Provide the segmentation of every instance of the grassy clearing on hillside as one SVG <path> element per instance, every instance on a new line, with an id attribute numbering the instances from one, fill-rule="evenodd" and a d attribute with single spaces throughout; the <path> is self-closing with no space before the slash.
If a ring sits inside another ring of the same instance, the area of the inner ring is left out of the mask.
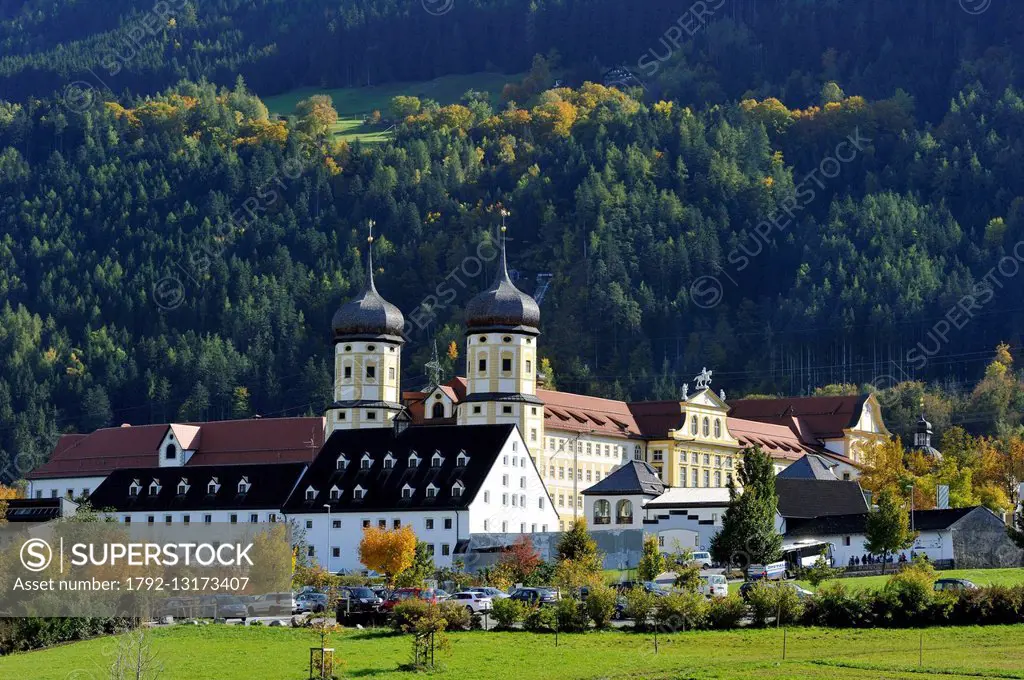
<path id="1" fill-rule="evenodd" d="M 472 678 L 522 680 L 630 677 L 634 678 L 839 679 L 873 677 L 920 679 L 977 677 L 1024 678 L 1024 626 L 925 629 L 923 667 L 917 666 L 921 631 L 885 630 L 840 631 L 817 629 L 789 629 L 786 635 L 786 661 L 782 660 L 783 632 L 775 629 L 659 635 L 656 655 L 652 636 L 619 631 L 559 636 L 557 648 L 554 635 L 484 632 L 451 634 L 451 652 L 441 658 L 442 668 L 431 675 L 441 679 Z M 307 677 L 308 649 L 316 640 L 311 631 L 214 625 L 202 627 L 178 626 L 154 631 L 154 647 L 165 667 L 162 680 L 298 680 Z M 105 677 L 114 640 L 100 639 L 0 659 L 0 677 L 40 680 Z M 409 673 L 399 669 L 411 655 L 411 637 L 371 631 L 347 631 L 332 642 L 342 666 L 339 677 L 409 678 Z"/>
<path id="2" fill-rule="evenodd" d="M 506 83 L 521 80 L 521 76 L 482 72 L 471 74 L 445 76 L 429 81 L 405 83 L 389 83 L 377 86 L 327 89 L 323 88 L 303 88 L 263 99 L 271 113 L 286 115 L 293 113 L 298 102 L 315 94 L 330 94 L 341 119 L 334 127 L 336 137 L 351 141 L 358 138 L 364 142 L 379 142 L 389 139 L 391 135 L 380 128 L 371 128 L 361 125 L 363 116 L 378 109 L 386 118 L 392 97 L 400 95 L 416 96 L 422 99 L 433 99 L 443 105 L 457 102 L 467 90 L 487 91 L 492 95 L 492 104 L 497 105 L 501 91 Z"/>

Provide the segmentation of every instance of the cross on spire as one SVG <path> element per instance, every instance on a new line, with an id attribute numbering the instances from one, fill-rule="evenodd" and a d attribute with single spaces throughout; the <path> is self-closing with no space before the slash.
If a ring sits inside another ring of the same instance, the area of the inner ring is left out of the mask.
<path id="1" fill-rule="evenodd" d="M 368 234 L 367 241 L 368 245 L 367 249 L 368 251 L 367 259 L 368 289 L 376 291 L 373 275 L 372 246 L 374 240 L 373 233 L 373 228 L 375 225 L 375 220 L 371 219 L 368 222 Z"/>

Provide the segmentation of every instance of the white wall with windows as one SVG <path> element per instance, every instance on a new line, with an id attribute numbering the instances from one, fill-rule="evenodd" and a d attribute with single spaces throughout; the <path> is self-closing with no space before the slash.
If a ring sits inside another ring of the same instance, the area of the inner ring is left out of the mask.
<path id="1" fill-rule="evenodd" d="M 97 489 L 101 483 L 105 480 L 106 476 L 97 476 L 93 477 L 77 477 L 42 479 L 37 479 L 29 481 L 28 498 L 77 498 L 83 495 L 87 496 Z"/>

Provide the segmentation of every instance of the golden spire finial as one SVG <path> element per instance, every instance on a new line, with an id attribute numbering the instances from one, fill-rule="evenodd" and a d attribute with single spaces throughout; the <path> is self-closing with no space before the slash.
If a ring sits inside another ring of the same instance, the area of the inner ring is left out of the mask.
<path id="1" fill-rule="evenodd" d="M 375 224 L 375 220 L 371 219 L 368 222 L 368 228 L 369 232 L 368 239 L 368 243 L 373 243 L 374 239 L 372 231 Z"/>

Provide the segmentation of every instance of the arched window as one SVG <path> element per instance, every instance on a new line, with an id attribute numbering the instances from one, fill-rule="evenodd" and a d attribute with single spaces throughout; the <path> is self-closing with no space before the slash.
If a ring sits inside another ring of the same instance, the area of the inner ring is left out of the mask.
<path id="1" fill-rule="evenodd" d="M 697 435 L 698 431 L 698 420 L 695 414 L 691 419 L 691 435 Z"/>
<path id="2" fill-rule="evenodd" d="M 166 459 L 171 460 L 176 459 L 177 455 L 177 447 L 173 444 L 169 444 L 166 446 L 165 455 Z"/>
<path id="3" fill-rule="evenodd" d="M 631 501 L 623 499 L 617 502 L 616 507 L 616 524 L 633 524 L 633 506 Z"/>
<path id="4" fill-rule="evenodd" d="M 595 503 L 594 510 L 594 525 L 611 524 L 611 505 L 609 501 L 605 499 L 600 499 Z"/>
<path id="5" fill-rule="evenodd" d="M 715 438 L 721 438 L 722 434 L 721 427 L 721 420 L 716 418 L 714 425 L 714 434 Z"/>
<path id="6" fill-rule="evenodd" d="M 432 418 L 444 418 L 445 414 L 444 411 L 444 404 L 439 402 L 438 402 L 433 405 L 432 410 Z"/>
<path id="7" fill-rule="evenodd" d="M 710 422 L 708 417 L 704 417 L 702 424 L 702 433 L 704 437 L 708 437 L 710 434 Z"/>

